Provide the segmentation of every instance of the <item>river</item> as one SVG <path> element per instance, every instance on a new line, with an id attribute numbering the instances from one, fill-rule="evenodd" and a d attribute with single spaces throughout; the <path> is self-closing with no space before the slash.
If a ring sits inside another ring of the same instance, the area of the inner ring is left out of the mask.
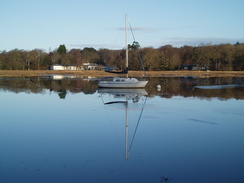
<path id="1" fill-rule="evenodd" d="M 96 78 L 79 78 L 67 76 L 60 77 L 51 75 L 46 75 L 40 77 L 0 78 L 0 182 L 6 183 L 21 182 L 50 183 L 54 182 L 63 183 L 89 183 L 102 182 L 155 183 L 159 182 L 189 183 L 244 182 L 244 140 L 244 80 L 240 78 L 219 78 L 173 77 L 149 78 L 148 86 L 144 89 L 119 89 L 98 89 Z"/>

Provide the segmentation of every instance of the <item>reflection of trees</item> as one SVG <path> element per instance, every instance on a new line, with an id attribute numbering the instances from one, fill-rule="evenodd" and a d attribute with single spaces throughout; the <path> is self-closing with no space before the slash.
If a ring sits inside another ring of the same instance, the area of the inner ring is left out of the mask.
<path id="1" fill-rule="evenodd" d="M 46 85 L 50 84 L 50 81 L 46 80 L 40 80 L 39 78 L 35 77 L 25 77 L 23 78 L 1 78 L 0 81 L 0 86 L 1 90 L 5 91 L 9 91 L 17 93 L 23 92 L 30 93 L 42 93 L 45 91 L 42 89 L 47 89 Z"/>
<path id="2" fill-rule="evenodd" d="M 50 79 L 52 78 L 32 77 L 26 77 L 24 78 L 4 78 L 0 79 L 0 89 L 4 91 L 10 91 L 16 93 L 24 92 L 29 93 L 43 93 L 47 90 L 54 92 L 56 92 L 60 95 L 61 94 L 60 98 L 65 98 L 65 96 L 67 92 L 68 91 L 72 93 L 78 93 L 82 92 L 86 94 L 92 94 L 96 92 L 98 86 L 96 81 L 89 81 L 81 79 L 72 79 L 54 80 Z"/>
<path id="3" fill-rule="evenodd" d="M 244 78 L 229 78 L 231 77 L 223 78 L 197 78 L 187 77 L 189 78 L 178 77 L 174 78 L 172 77 L 170 78 L 150 78 L 150 82 L 148 83 L 147 90 L 150 96 L 153 96 L 158 95 L 164 98 L 170 98 L 173 96 L 192 97 L 209 98 L 213 98 L 215 97 L 223 99 L 228 99 L 233 98 L 240 99 L 244 99 L 244 95 L 243 92 L 244 88 L 242 87 L 219 89 L 198 89 L 193 86 L 197 86 L 220 85 L 226 85 L 230 84 L 237 83 L 241 84 L 244 83 Z M 157 91 L 156 89 L 156 85 L 157 85 L 160 84 L 161 86 L 161 91 Z"/>
<path id="4" fill-rule="evenodd" d="M 51 85 L 50 90 L 53 91 L 59 91 L 65 89 L 70 92 L 73 93 L 79 93 L 81 92 L 87 94 L 92 94 L 96 92 L 98 86 L 96 81 L 91 81 L 80 79 L 65 79 L 61 80 L 51 80 Z"/>
<path id="5" fill-rule="evenodd" d="M 235 98 L 238 99 L 244 99 L 243 87 L 237 88 L 213 89 L 200 89 L 193 87 L 196 86 L 219 85 L 238 84 L 244 83 L 244 78 L 229 78 L 231 77 L 223 78 L 197 78 L 189 77 L 185 78 L 181 77 L 172 77 L 170 78 L 162 77 L 160 78 L 149 78 L 149 82 L 146 89 L 150 97 L 156 96 L 160 96 L 164 98 L 170 98 L 174 96 L 190 97 L 211 98 L 218 97 L 216 98 L 225 99 Z M 78 78 L 72 79 L 67 78 L 60 80 L 54 80 L 48 77 L 25 77 L 21 78 L 0 78 L 0 89 L 4 91 L 9 91 L 17 93 L 21 92 L 32 93 L 44 93 L 49 91 L 53 92 L 57 92 L 61 98 L 65 98 L 67 92 L 74 93 L 94 94 L 98 88 L 97 81 L 91 81 Z M 157 91 L 156 88 L 157 85 L 161 85 L 161 91 Z"/>
<path id="6" fill-rule="evenodd" d="M 60 89 L 58 92 L 58 94 L 60 98 L 61 99 L 65 99 L 67 93 L 66 89 Z"/>

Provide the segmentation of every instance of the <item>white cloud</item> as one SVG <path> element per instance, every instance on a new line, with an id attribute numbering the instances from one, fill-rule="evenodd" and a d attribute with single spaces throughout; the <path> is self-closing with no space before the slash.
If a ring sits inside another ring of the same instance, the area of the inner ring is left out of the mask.
<path id="1" fill-rule="evenodd" d="M 185 37 L 175 37 L 173 38 L 167 38 L 159 43 L 157 43 L 161 46 L 165 45 L 170 44 L 176 47 L 180 47 L 185 45 L 192 46 L 198 46 L 201 44 L 208 44 L 212 45 L 221 44 L 225 44 L 229 43 L 230 44 L 234 44 L 239 41 L 239 42 L 243 43 L 244 42 L 244 38 L 239 39 L 235 38 L 221 38 L 207 37 L 203 38 Z"/>
<path id="2" fill-rule="evenodd" d="M 120 45 L 104 44 L 70 44 L 66 46 L 71 49 L 75 48 L 80 49 L 84 49 L 86 47 L 91 47 L 97 50 L 102 48 L 109 49 L 121 49 L 121 46 Z"/>
<path id="3" fill-rule="evenodd" d="M 132 27 L 132 31 L 140 31 L 153 32 L 158 31 L 163 29 L 157 28 L 143 27 Z M 124 27 L 119 27 L 121 28 L 113 28 L 111 29 L 122 31 L 126 30 L 125 29 Z M 167 28 L 165 28 L 165 30 L 170 30 Z M 127 28 L 130 29 L 130 27 Z"/>

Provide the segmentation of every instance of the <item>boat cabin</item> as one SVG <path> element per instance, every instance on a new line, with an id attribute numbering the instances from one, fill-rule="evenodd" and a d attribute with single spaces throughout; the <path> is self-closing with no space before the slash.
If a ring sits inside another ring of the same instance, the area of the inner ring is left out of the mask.
<path id="1" fill-rule="evenodd" d="M 119 78 L 117 77 L 113 79 L 113 82 L 132 82 L 139 81 L 135 78 Z"/>

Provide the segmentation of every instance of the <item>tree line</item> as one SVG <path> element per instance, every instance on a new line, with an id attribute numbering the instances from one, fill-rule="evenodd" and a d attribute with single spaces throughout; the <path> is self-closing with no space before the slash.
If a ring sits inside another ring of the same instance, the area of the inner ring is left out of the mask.
<path id="1" fill-rule="evenodd" d="M 183 69 L 184 64 L 193 65 L 209 70 L 218 71 L 244 71 L 244 43 L 237 42 L 236 44 L 222 44 L 218 45 L 202 44 L 196 47 L 190 46 L 174 47 L 171 45 L 167 45 L 157 48 L 148 47 L 146 48 L 140 48 L 140 44 L 136 43 L 129 45 L 129 70 L 141 70 L 141 64 L 138 58 L 138 52 L 143 61 L 145 69 L 149 71 L 172 70 L 176 70 Z M 122 70 L 125 66 L 125 50 L 96 49 L 87 47 L 83 49 L 75 49 L 67 50 L 64 44 L 56 49 L 48 53 L 40 49 L 36 49 L 29 51 L 17 49 L 9 51 L 0 51 L 0 70 L 40 70 L 49 69 L 51 65 L 55 64 L 80 66 L 84 63 L 95 63 L 112 67 Z"/>

